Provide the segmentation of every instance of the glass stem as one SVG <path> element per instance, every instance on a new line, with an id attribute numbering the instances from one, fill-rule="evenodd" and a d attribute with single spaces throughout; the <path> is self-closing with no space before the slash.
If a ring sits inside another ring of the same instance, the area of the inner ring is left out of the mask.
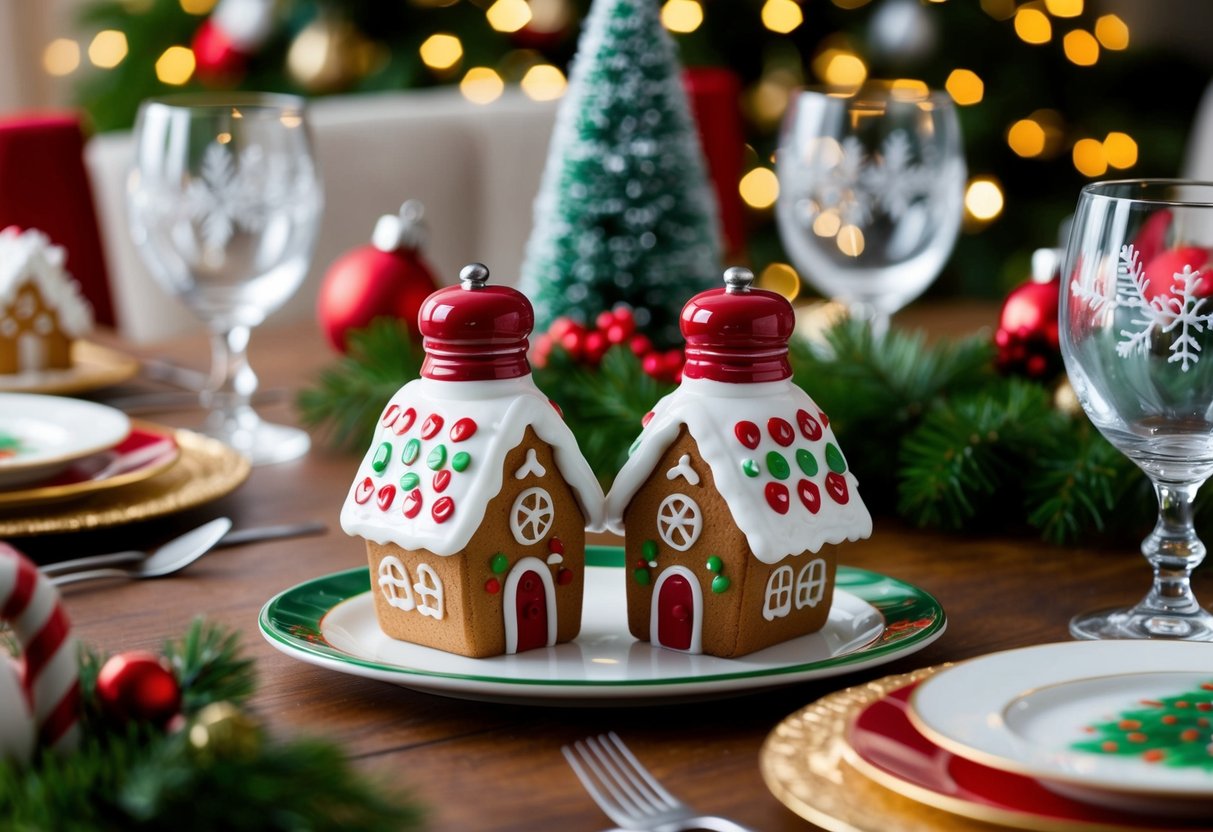
<path id="1" fill-rule="evenodd" d="M 1154 581 L 1152 589 L 1139 606 L 1170 614 L 1193 615 L 1201 609 L 1190 586 L 1190 577 L 1193 570 L 1205 558 L 1206 548 L 1195 532 L 1193 521 L 1193 502 L 1201 484 L 1176 484 L 1154 482 L 1159 509 L 1157 525 L 1141 544 L 1141 551 L 1154 568 Z"/>
<path id="2" fill-rule="evenodd" d="M 212 412 L 213 419 L 229 425 L 242 421 L 242 416 L 250 411 L 250 401 L 258 386 L 258 379 L 248 363 L 247 350 L 251 330 L 245 326 L 234 326 L 225 330 L 211 332 L 212 359 L 211 377 L 202 397 L 202 404 Z"/>

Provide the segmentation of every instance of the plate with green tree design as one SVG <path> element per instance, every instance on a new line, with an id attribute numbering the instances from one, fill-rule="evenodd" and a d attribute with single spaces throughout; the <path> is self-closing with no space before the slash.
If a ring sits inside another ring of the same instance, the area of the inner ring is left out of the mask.
<path id="1" fill-rule="evenodd" d="M 935 598 L 911 584 L 867 570 L 839 566 L 830 619 L 822 630 L 733 660 L 666 650 L 635 640 L 627 630 L 623 550 L 616 547 L 588 547 L 586 589 L 581 633 L 573 642 L 511 655 L 474 659 L 394 640 L 381 633 L 375 618 L 368 570 L 359 568 L 311 580 L 279 594 L 263 607 L 259 621 L 262 634 L 273 646 L 294 658 L 343 673 L 386 681 L 419 690 L 453 697 L 542 705 L 631 705 L 733 695 L 819 678 L 834 676 L 893 661 L 935 642 L 947 626 L 944 611 Z"/>
<path id="2" fill-rule="evenodd" d="M 1207 817 L 1213 813 L 1213 643 L 1113 640 L 1049 644 L 986 655 L 945 670 L 920 685 L 911 699 L 910 718 L 920 732 L 945 750 L 991 767 L 1036 778 L 1047 787 L 1072 798 L 1128 810 L 1180 816 Z"/>

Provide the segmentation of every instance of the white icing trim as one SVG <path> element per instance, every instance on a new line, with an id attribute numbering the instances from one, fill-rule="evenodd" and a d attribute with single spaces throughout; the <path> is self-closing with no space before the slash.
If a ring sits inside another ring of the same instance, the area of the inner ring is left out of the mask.
<path id="1" fill-rule="evenodd" d="M 702 654 L 702 628 L 703 606 L 702 589 L 696 576 L 686 566 L 674 565 L 663 571 L 655 582 L 650 604 L 650 642 L 665 649 L 691 654 Z M 692 613 L 692 629 L 690 646 L 686 649 L 675 648 L 664 645 L 658 641 L 659 631 L 659 592 L 667 579 L 674 574 L 684 577 L 688 582 L 691 588 L 693 608 Z"/>
<path id="2" fill-rule="evenodd" d="M 518 468 L 514 473 L 514 477 L 519 480 L 525 479 L 528 475 L 533 475 L 538 477 L 542 477 L 546 475 L 546 470 L 538 460 L 535 449 L 528 448 L 526 454 L 526 458 L 523 465 Z"/>
<path id="3" fill-rule="evenodd" d="M 524 546 L 532 545 L 540 542 L 552 527 L 555 520 L 555 509 L 550 493 L 545 489 L 537 486 L 526 489 L 519 494 L 511 507 L 509 517 L 510 528 L 516 542 Z M 528 498 L 534 498 L 534 508 L 526 505 Z M 525 515 L 525 523 L 519 519 Z"/>
<path id="4" fill-rule="evenodd" d="M 378 569 L 378 585 L 385 599 L 390 606 L 407 612 L 415 609 L 415 604 L 410 576 L 404 564 L 396 556 L 387 556 L 381 560 Z M 402 588 L 405 592 L 403 597 L 395 592 Z M 396 574 L 391 574 L 394 568 Z"/>
<path id="5" fill-rule="evenodd" d="M 816 516 L 803 507 L 796 495 L 796 482 L 802 477 L 791 452 L 798 446 L 817 450 L 819 466 L 824 460 L 819 453 L 827 441 L 839 446 L 831 428 L 823 428 L 823 436 L 815 442 L 805 439 L 798 429 L 793 447 L 780 446 L 768 435 L 767 422 L 770 417 L 781 417 L 797 428 L 796 411 L 803 408 L 815 417 L 820 410 L 808 395 L 789 380 L 739 384 L 684 378 L 679 388 L 659 402 L 634 451 L 617 476 L 606 502 L 608 528 L 623 534 L 623 515 L 636 492 L 652 478 L 660 460 L 685 425 L 697 447 L 697 456 L 709 465 L 716 488 L 754 555 L 763 563 L 774 564 L 789 555 L 818 551 L 825 545 L 866 538 L 871 534 L 872 520 L 858 493 L 858 483 L 849 468 L 844 475 L 850 499 L 844 506 L 825 498 L 820 512 Z M 768 508 L 760 481 L 772 481 L 766 470 L 766 453 L 773 451 L 783 455 L 793 473 L 781 483 L 790 490 L 791 509 L 783 516 Z M 733 429 L 738 420 L 755 421 L 763 435 L 757 449 L 747 451 L 739 443 Z M 739 462 L 747 455 L 761 464 L 764 474 L 757 481 L 745 475 Z M 820 470 L 814 480 L 820 480 L 825 474 Z"/>
<path id="6" fill-rule="evenodd" d="M 550 553 L 546 559 L 547 564 L 552 565 L 557 565 L 563 563 L 563 556 L 558 553 Z"/>
<path id="7" fill-rule="evenodd" d="M 666 476 L 668 480 L 672 480 L 681 475 L 692 485 L 698 485 L 700 481 L 699 475 L 695 472 L 690 463 L 691 459 L 690 454 L 683 454 L 675 465 L 666 472 Z"/>
<path id="8" fill-rule="evenodd" d="M 66 253 L 62 247 L 53 245 L 47 235 L 36 229 L 19 230 L 11 226 L 0 231 L 0 313 L 10 304 L 23 286 L 31 283 L 38 291 L 45 306 L 57 313 L 59 328 L 67 336 L 73 338 L 81 337 L 90 331 L 93 323 L 91 306 L 83 296 L 79 285 L 65 269 Z"/>
<path id="9" fill-rule="evenodd" d="M 793 571 L 790 565 L 781 565 L 771 573 L 765 589 L 762 615 L 765 620 L 770 621 L 784 617 L 790 613 L 792 607 L 793 593 Z"/>
<path id="10" fill-rule="evenodd" d="M 528 569 L 538 574 L 544 587 L 547 617 L 547 646 L 553 646 L 556 642 L 557 624 L 555 594 L 555 587 L 549 570 L 542 560 L 534 557 L 524 557 L 515 564 L 506 579 L 503 592 L 503 619 L 506 641 L 506 654 L 514 654 L 518 652 L 517 602 L 516 597 L 521 577 Z"/>
<path id="11" fill-rule="evenodd" d="M 442 583 L 435 571 L 428 564 L 420 563 L 417 567 L 418 581 L 413 585 L 413 589 L 420 598 L 417 604 L 417 610 L 421 615 L 440 620 L 444 617 L 444 595 Z"/>
<path id="12" fill-rule="evenodd" d="M 825 561 L 821 558 L 814 558 L 804 565 L 797 575 L 795 589 L 795 605 L 798 610 L 808 606 L 814 608 L 821 602 L 824 597 L 827 580 L 827 569 Z"/>
<path id="13" fill-rule="evenodd" d="M 702 513 L 696 501 L 687 495 L 676 492 L 666 496 L 659 505 L 656 518 L 659 537 L 670 547 L 680 552 L 689 550 L 699 538 L 703 528 Z"/>

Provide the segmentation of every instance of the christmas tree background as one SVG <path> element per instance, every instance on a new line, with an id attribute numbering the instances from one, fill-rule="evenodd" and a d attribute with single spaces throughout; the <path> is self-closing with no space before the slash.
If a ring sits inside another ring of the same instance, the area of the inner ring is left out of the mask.
<path id="1" fill-rule="evenodd" d="M 747 145 L 739 191 L 746 205 L 748 238 L 744 256 L 766 282 L 791 294 L 795 287 L 770 214 L 776 191 L 771 157 L 779 121 L 792 90 L 801 83 L 823 83 L 848 88 L 867 78 L 898 78 L 948 90 L 959 106 L 970 178 L 964 233 L 934 293 L 999 297 L 1027 276 L 1032 250 L 1057 244 L 1060 225 L 1073 209 L 1080 186 L 1097 178 L 1179 174 L 1186 137 L 1208 74 L 1173 51 L 1139 49 L 1124 21 L 1095 0 L 735 0 L 654 0 L 686 67 L 726 66 L 740 79 Z M 527 94 L 543 98 L 560 95 L 589 1 L 582 0 L 103 0 L 86 5 L 74 62 L 56 64 L 47 45 L 47 71 L 70 75 L 80 101 L 98 131 L 128 127 L 141 98 L 184 88 L 258 88 L 316 95 L 458 84 L 472 100 L 487 101 L 505 84 L 521 83 Z M 1161 3 L 1157 14 L 1173 14 L 1172 3 Z M 78 57 L 87 50 L 92 67 Z"/>

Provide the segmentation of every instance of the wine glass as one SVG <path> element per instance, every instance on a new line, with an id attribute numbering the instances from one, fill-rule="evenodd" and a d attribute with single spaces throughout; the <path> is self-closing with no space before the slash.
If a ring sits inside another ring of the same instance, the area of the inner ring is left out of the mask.
<path id="1" fill-rule="evenodd" d="M 948 96 L 874 82 L 852 93 L 805 89 L 794 96 L 783 121 L 776 159 L 779 193 L 775 214 L 784 248 L 804 279 L 825 295 L 848 306 L 851 316 L 869 321 L 876 333 L 884 333 L 891 315 L 924 291 L 938 276 L 955 243 L 960 226 L 966 172 L 956 111 Z"/>
<path id="2" fill-rule="evenodd" d="M 1193 526 L 1193 499 L 1213 468 L 1213 267 L 1213 183 L 1146 180 L 1095 183 L 1082 189 L 1064 260 L 1060 313 L 1061 349 L 1072 387 L 1088 416 L 1103 435 L 1145 472 L 1154 485 L 1159 506 L 1157 523 L 1140 548 L 1154 570 L 1154 584 L 1135 607 L 1082 614 L 1071 620 L 1070 632 L 1078 638 L 1157 638 L 1213 641 L 1213 616 L 1199 606 L 1190 586 L 1190 574 L 1206 554 Z"/>
<path id="3" fill-rule="evenodd" d="M 230 444 L 260 465 L 303 456 L 311 444 L 304 430 L 263 422 L 249 403 L 258 383 L 245 354 L 251 331 L 298 289 L 306 274 L 323 205 L 322 189 L 313 159 L 303 99 L 285 95 L 227 93 L 223 94 L 187 94 L 147 100 L 140 107 L 135 129 L 135 161 L 128 183 L 128 207 L 132 238 L 146 266 L 160 285 L 176 296 L 210 328 L 212 347 L 212 371 L 201 400 L 208 413 L 205 432 Z"/>

